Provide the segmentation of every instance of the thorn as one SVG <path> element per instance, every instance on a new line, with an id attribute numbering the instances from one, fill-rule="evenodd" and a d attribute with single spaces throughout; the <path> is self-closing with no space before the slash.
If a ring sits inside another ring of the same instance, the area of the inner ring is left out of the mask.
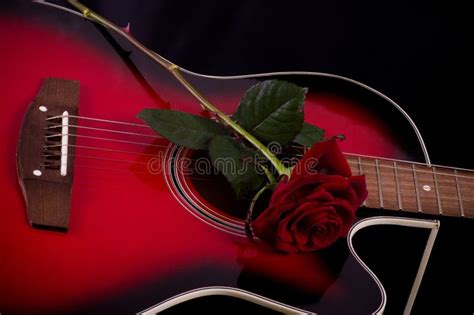
<path id="1" fill-rule="evenodd" d="M 131 25 L 129 21 L 126 26 L 122 28 L 127 34 L 131 35 Z"/>
<path id="2" fill-rule="evenodd" d="M 210 111 L 208 111 L 203 107 L 202 106 L 201 115 L 204 117 L 209 118 L 211 119 L 212 117 L 209 112 Z"/>

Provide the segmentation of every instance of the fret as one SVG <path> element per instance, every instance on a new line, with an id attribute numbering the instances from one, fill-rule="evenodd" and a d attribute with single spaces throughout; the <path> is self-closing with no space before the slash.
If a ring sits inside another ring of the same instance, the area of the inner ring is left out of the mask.
<path id="1" fill-rule="evenodd" d="M 419 205 L 420 204 L 417 200 L 417 196 L 416 191 L 417 187 L 414 182 L 414 180 L 412 168 L 412 164 L 407 163 L 403 162 L 397 162 L 397 170 L 400 192 L 401 202 L 403 206 L 402 211 L 417 212 L 420 210 Z"/>
<path id="2" fill-rule="evenodd" d="M 438 182 L 436 171 L 436 167 L 433 166 L 432 168 L 433 178 L 435 186 L 435 189 L 437 201 L 438 206 L 439 214 L 443 215 L 443 207 L 442 207 L 440 194 Z"/>
<path id="3" fill-rule="evenodd" d="M 395 160 L 393 163 L 394 176 L 396 185 L 397 199 L 398 203 L 398 207 L 400 210 L 403 209 L 403 205 L 401 195 L 400 184 L 399 180 L 399 176 L 397 168 L 397 163 Z"/>
<path id="4" fill-rule="evenodd" d="M 464 217 L 465 215 L 464 213 L 463 204 L 462 200 L 461 193 L 458 176 L 458 172 L 455 168 L 454 170 L 454 174 L 456 186 L 457 195 L 459 203 L 459 207 L 461 216 Z"/>
<path id="5" fill-rule="evenodd" d="M 359 158 L 358 156 L 357 161 L 358 163 L 358 167 L 359 175 L 363 175 L 362 161 L 360 156 Z M 367 205 L 367 200 L 363 200 L 365 201 L 363 202 L 362 206 L 366 207 Z"/>
<path id="6" fill-rule="evenodd" d="M 380 185 L 378 185 L 379 192 L 379 196 L 383 201 L 383 208 L 385 209 L 400 210 L 397 198 L 397 186 L 392 163 L 389 161 L 381 159 L 378 159 L 376 164 L 378 171 L 379 176 L 378 177 Z"/>
<path id="7" fill-rule="evenodd" d="M 433 169 L 427 165 L 415 164 L 413 166 L 415 173 L 418 186 L 417 187 L 417 192 L 421 205 L 422 212 L 427 213 L 439 215 L 440 213 L 440 205 L 438 201 L 438 195 L 436 191 L 436 185 L 434 180 Z"/>
<path id="8" fill-rule="evenodd" d="M 441 214 L 451 216 L 460 216 L 461 212 L 461 205 L 459 197 L 456 183 L 456 179 L 454 170 L 446 168 L 441 167 L 433 168 L 436 173 L 436 179 L 435 184 L 439 185 L 438 186 L 439 196 L 439 200 L 442 209 Z"/>
<path id="9" fill-rule="evenodd" d="M 347 161 L 348 162 L 351 169 L 352 175 L 362 175 L 359 165 L 359 163 L 358 159 L 354 159 L 348 158 Z"/>
<path id="10" fill-rule="evenodd" d="M 346 156 L 346 158 L 348 162 L 351 169 L 352 174 L 355 175 L 361 176 L 365 174 L 363 174 L 361 158 L 359 157 L 355 158 L 355 157 Z M 364 201 L 361 206 L 366 206 L 366 201 Z"/>
<path id="11" fill-rule="evenodd" d="M 414 183 L 416 198 L 418 211 L 421 212 L 422 212 L 420 197 L 419 193 L 417 176 L 416 171 L 415 164 L 412 164 L 412 170 Z"/>
<path id="12" fill-rule="evenodd" d="M 375 159 L 371 160 L 365 159 L 361 159 L 357 162 L 357 166 L 361 168 L 360 173 L 364 175 L 366 179 L 367 188 L 369 193 L 366 203 L 366 207 L 377 208 L 390 209 L 394 210 L 399 208 L 397 200 L 397 190 L 395 178 L 393 171 L 392 163 L 390 161 Z M 355 165 L 352 164 L 352 169 L 355 170 Z"/>
<path id="13" fill-rule="evenodd" d="M 474 218 L 474 173 L 462 170 L 458 170 L 458 177 L 461 194 L 461 199 L 463 206 L 464 216 L 468 218 Z"/>
<path id="14" fill-rule="evenodd" d="M 372 159 L 360 158 L 359 164 L 361 167 L 361 171 L 365 178 L 368 191 L 368 196 L 365 202 L 365 206 L 372 208 L 380 208 L 379 188 L 377 179 L 377 175 L 375 163 Z"/>
<path id="15" fill-rule="evenodd" d="M 384 208 L 383 193 L 382 186 L 382 182 L 380 173 L 379 160 L 377 159 L 375 159 L 375 163 L 376 175 L 377 180 L 378 192 L 380 208 Z"/>

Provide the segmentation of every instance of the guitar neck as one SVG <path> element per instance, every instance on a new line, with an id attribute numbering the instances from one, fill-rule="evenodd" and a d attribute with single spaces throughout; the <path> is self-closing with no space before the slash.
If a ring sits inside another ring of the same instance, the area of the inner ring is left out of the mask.
<path id="1" fill-rule="evenodd" d="M 448 216 L 474 218 L 474 171 L 438 166 L 429 166 L 425 164 L 349 154 L 345 154 L 354 175 L 365 175 L 369 195 L 363 206 L 370 208 L 378 208 L 390 210 L 398 210 Z"/>

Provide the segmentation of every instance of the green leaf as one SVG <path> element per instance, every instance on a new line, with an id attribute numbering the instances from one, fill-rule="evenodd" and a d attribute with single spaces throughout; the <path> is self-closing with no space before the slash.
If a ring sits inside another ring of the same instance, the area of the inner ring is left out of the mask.
<path id="1" fill-rule="evenodd" d="M 144 109 L 139 113 L 137 117 L 143 120 L 152 128 L 162 136 L 174 143 L 179 145 L 194 149 L 207 149 L 209 142 L 214 136 L 226 134 L 226 130 L 213 121 L 209 119 L 187 113 L 176 111 L 160 109 Z"/>
<path id="2" fill-rule="evenodd" d="M 300 133 L 295 137 L 294 142 L 305 146 L 310 147 L 315 143 L 322 141 L 324 136 L 325 130 L 316 126 L 313 125 L 305 122 L 302 128 Z"/>
<path id="3" fill-rule="evenodd" d="M 270 142 L 275 141 L 283 145 L 291 142 L 300 131 L 302 127 L 304 119 L 303 107 L 306 89 L 289 82 L 274 80 L 267 80 L 252 86 L 245 94 L 233 119 L 246 130 L 263 142 Z"/>
<path id="4" fill-rule="evenodd" d="M 264 184 L 264 178 L 257 170 L 257 166 L 254 162 L 255 152 L 252 150 L 240 144 L 235 140 L 229 137 L 221 136 L 216 136 L 209 142 L 209 155 L 214 166 L 224 175 L 230 183 L 237 197 L 239 197 L 249 192 L 254 192 L 260 189 Z"/>

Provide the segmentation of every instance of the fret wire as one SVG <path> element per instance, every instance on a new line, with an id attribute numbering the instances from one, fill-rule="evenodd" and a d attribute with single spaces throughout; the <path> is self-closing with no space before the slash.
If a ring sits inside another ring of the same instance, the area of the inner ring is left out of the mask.
<path id="1" fill-rule="evenodd" d="M 376 174 L 378 186 L 378 191 L 380 207 L 381 208 L 383 209 L 384 207 L 383 197 L 382 188 L 381 178 L 380 174 L 379 163 L 378 159 L 375 159 Z"/>
<path id="2" fill-rule="evenodd" d="M 440 195 L 438 182 L 436 172 L 436 167 L 432 167 L 432 170 L 435 187 L 437 202 L 440 216 L 441 215 L 443 214 L 442 204 L 441 203 L 441 199 Z"/>
<path id="3" fill-rule="evenodd" d="M 454 169 L 454 173 L 456 185 L 457 194 L 458 198 L 458 200 L 460 207 L 460 211 L 461 217 L 463 217 L 465 216 L 464 211 L 462 199 L 460 187 L 458 177 L 458 173 L 456 169 Z"/>
<path id="4" fill-rule="evenodd" d="M 419 193 L 418 182 L 415 166 L 415 164 L 412 164 L 412 170 L 414 182 L 416 198 L 418 210 L 420 212 L 422 212 L 421 202 Z"/>
<path id="5" fill-rule="evenodd" d="M 394 175 L 396 184 L 397 196 L 398 201 L 399 209 L 402 209 L 402 201 L 400 188 L 399 177 L 397 167 L 397 162 L 395 161 L 393 162 L 394 168 Z"/>
<path id="6" fill-rule="evenodd" d="M 363 175 L 362 161 L 360 156 L 359 158 L 358 156 L 359 170 L 359 175 Z M 361 205 L 363 206 L 367 206 L 367 200 L 364 200 L 363 204 Z"/>

